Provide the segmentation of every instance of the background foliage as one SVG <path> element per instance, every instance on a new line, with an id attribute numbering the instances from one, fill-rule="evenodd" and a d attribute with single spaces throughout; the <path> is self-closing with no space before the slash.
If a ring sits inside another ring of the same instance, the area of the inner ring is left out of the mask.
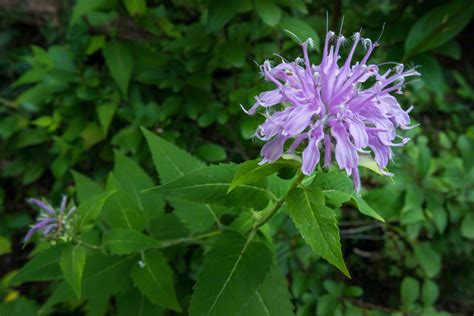
<path id="1" fill-rule="evenodd" d="M 105 202 L 101 214 L 108 226 L 133 231 L 109 230 L 103 240 L 143 238 L 124 234 L 145 229 L 153 239 L 139 239 L 144 251 L 157 240 L 169 240 L 208 232 L 210 226 L 232 224 L 237 230 L 245 228 L 245 215 L 238 217 L 236 211 L 222 206 L 213 210 L 219 220 L 205 216 L 209 211 L 178 201 L 152 197 L 141 206 L 162 209 L 160 220 L 135 216 L 138 207 L 128 195 L 157 183 L 152 159 L 171 152 L 173 159 L 183 159 L 186 172 L 208 163 L 240 161 L 256 158 L 260 144 L 250 138 L 260 118 L 249 118 L 242 114 L 239 104 L 249 105 L 264 87 L 256 65 L 278 53 L 290 59 L 300 56 L 298 44 L 284 29 L 303 39 L 311 36 L 318 44 L 325 35 L 327 10 L 330 28 L 337 30 L 343 13 L 345 35 L 362 28 L 365 36 L 377 39 L 385 22 L 385 30 L 372 62 L 397 61 L 421 66 L 422 79 L 407 88 L 403 102 L 416 105 L 412 115 L 421 126 L 408 132 L 413 140 L 397 154 L 391 169 L 396 175 L 393 183 L 370 172 L 363 173 L 364 198 L 386 221 L 385 225 L 355 211 L 358 202 L 336 206 L 344 254 L 351 280 L 317 257 L 298 235 L 295 226 L 282 213 L 273 218 L 267 230 L 274 240 L 278 269 L 273 269 L 262 285 L 290 298 L 297 315 L 425 315 L 470 314 L 474 309 L 474 204 L 474 152 L 472 40 L 472 17 L 474 5 L 468 1 L 318 1 L 280 0 L 208 1 L 80 0 L 59 2 L 45 1 L 53 9 L 45 13 L 31 7 L 4 7 L 0 13 L 0 104 L 0 199 L 0 273 L 2 277 L 0 313 L 7 315 L 35 315 L 43 303 L 55 313 L 131 315 L 138 302 L 147 313 L 178 314 L 189 309 L 191 289 L 196 280 L 206 247 L 171 245 L 163 252 L 149 250 L 141 260 L 168 272 L 163 296 L 144 282 L 155 272 L 131 267 L 136 259 L 128 249 L 107 249 L 121 258 L 99 255 L 87 259 L 82 287 L 71 277 L 67 284 L 25 283 L 58 279 L 57 270 L 14 273 L 43 246 L 21 248 L 21 239 L 36 213 L 23 202 L 27 196 L 45 196 L 56 202 L 64 192 L 81 203 L 94 193 L 111 188 L 123 193 Z M 82 250 L 51 248 L 43 260 L 55 257 L 66 267 L 68 254 L 81 256 Z M 218 242 L 203 264 L 205 268 L 220 257 Z M 172 170 L 158 170 L 161 184 L 176 178 Z M 221 244 L 241 246 L 240 236 L 229 234 Z M 121 199 L 129 213 L 120 218 L 114 211 Z M 165 140 L 187 150 L 201 160 L 192 160 Z M 114 269 L 96 279 L 92 273 L 110 265 Z M 263 240 L 251 245 L 257 257 L 262 251 Z M 219 173 L 223 176 L 236 169 L 226 164 Z M 195 217 L 187 218 L 186 208 L 196 209 Z M 264 315 L 261 310 L 247 311 L 243 315 Z M 74 297 L 80 290 L 88 304 Z M 280 306 L 277 311 L 291 311 L 291 306 Z M 317 44 L 311 58 L 319 60 Z M 96 246 L 93 232 L 86 239 Z M 206 293 L 196 294 L 204 305 Z M 278 282 L 284 274 L 287 288 Z M 129 273 L 132 280 L 116 278 Z M 125 283 L 133 281 L 140 291 Z M 130 183 L 132 174 L 138 179 Z"/>

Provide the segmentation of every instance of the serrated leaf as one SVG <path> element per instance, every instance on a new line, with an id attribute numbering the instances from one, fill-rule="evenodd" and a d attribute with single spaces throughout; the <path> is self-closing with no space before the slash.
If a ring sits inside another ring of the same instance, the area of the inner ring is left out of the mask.
<path id="1" fill-rule="evenodd" d="M 88 225 L 94 222 L 99 215 L 105 203 L 116 191 L 109 191 L 111 192 L 106 192 L 99 194 L 94 195 L 83 202 L 79 206 L 76 212 L 76 215 L 78 219 L 78 225 L 83 228 Z"/>
<path id="2" fill-rule="evenodd" d="M 83 297 L 87 299 L 87 308 L 90 312 L 94 311 L 100 314 L 105 314 L 105 310 L 108 304 L 109 299 L 112 294 L 119 292 L 129 279 L 121 276 L 127 276 L 132 265 L 139 258 L 133 255 L 124 257 L 104 255 L 99 252 L 91 252 L 87 259 L 87 264 L 85 267 L 82 285 L 82 289 Z M 75 299 L 75 295 L 73 290 L 66 282 L 62 282 L 54 291 L 40 310 L 40 313 L 44 313 L 54 305 L 66 301 Z"/>
<path id="3" fill-rule="evenodd" d="M 105 232 L 103 236 L 102 243 L 102 247 L 107 250 L 111 253 L 120 255 L 127 254 L 144 251 L 148 249 L 156 247 L 160 245 L 160 242 L 137 231 L 129 229 L 112 229 Z"/>
<path id="4" fill-rule="evenodd" d="M 107 102 L 109 103 L 104 103 L 97 106 L 96 108 L 96 112 L 101 126 L 105 136 L 106 135 L 107 135 L 109 128 L 118 106 L 118 102 Z"/>
<path id="5" fill-rule="evenodd" d="M 133 288 L 128 291 L 121 294 L 116 297 L 117 301 L 117 308 L 118 316 L 159 316 L 163 315 L 163 311 L 161 307 L 157 305 L 151 303 L 139 290 Z"/>
<path id="6" fill-rule="evenodd" d="M 112 77 L 117 84 L 124 98 L 127 99 L 128 91 L 128 86 L 131 78 L 133 67 L 133 61 L 132 52 L 130 48 L 130 45 L 122 42 L 110 42 L 106 43 L 103 49 L 103 53 L 106 64 Z"/>
<path id="7" fill-rule="evenodd" d="M 148 143 L 156 169 L 163 184 L 164 183 L 168 182 L 193 170 L 201 168 L 206 165 L 182 149 L 168 142 L 142 127 L 142 131 Z"/>
<path id="8" fill-rule="evenodd" d="M 448 41 L 460 32 L 470 20 L 474 11 L 474 3 L 471 2 L 467 3 L 461 0 L 452 1 L 437 7 L 430 11 L 415 23 L 411 29 L 405 41 L 405 50 L 406 56 L 413 56 L 440 46 Z"/>
<path id="9" fill-rule="evenodd" d="M 225 212 L 227 208 L 220 206 L 205 204 L 196 203 L 177 199 L 170 199 L 170 203 L 174 209 L 174 213 L 187 228 L 191 231 L 196 233 L 205 231 L 214 224 L 219 223 L 219 216 Z"/>
<path id="10" fill-rule="evenodd" d="M 357 207 L 360 212 L 364 214 L 382 222 L 385 222 L 385 220 L 371 207 L 366 202 L 362 197 L 356 195 L 352 195 L 351 199 Z"/>
<path id="11" fill-rule="evenodd" d="M 294 315 L 290 295 L 286 286 L 284 283 L 284 279 L 277 267 L 274 267 L 267 275 L 264 281 L 238 315 L 245 316 L 278 315 L 279 316 L 290 316 Z"/>
<path id="12" fill-rule="evenodd" d="M 298 230 L 303 238 L 310 246 L 314 252 L 335 266 L 347 276 L 350 277 L 349 273 L 343 259 L 340 241 L 339 231 L 334 211 L 325 206 L 323 192 L 315 189 L 306 188 L 302 189 L 299 188 L 292 191 L 288 196 L 288 206 L 289 214 Z"/>
<path id="13" fill-rule="evenodd" d="M 19 270 L 16 273 L 11 280 L 9 284 L 18 285 L 30 281 L 47 281 L 59 279 L 62 277 L 62 273 L 59 264 L 61 254 L 65 246 L 64 244 L 60 244 L 46 249 L 38 253 L 31 259 Z"/>
<path id="14" fill-rule="evenodd" d="M 256 184 L 242 185 L 229 194 L 227 192 L 237 167 L 235 164 L 221 164 L 206 167 L 192 171 L 178 178 L 160 186 L 149 189 L 143 192 L 151 192 L 163 195 L 169 198 L 176 198 L 188 201 L 209 204 L 214 204 L 233 207 L 237 206 L 252 207 L 258 209 L 263 209 L 269 202 L 267 190 Z"/>
<path id="15" fill-rule="evenodd" d="M 65 278 L 67 282 L 75 292 L 77 298 L 81 298 L 81 290 L 83 270 L 86 262 L 86 249 L 79 245 L 69 245 L 62 251 L 60 261 L 60 266 Z"/>
<path id="16" fill-rule="evenodd" d="M 192 296 L 189 311 L 190 316 L 205 315 L 211 316 L 230 315 L 235 315 L 239 313 L 243 304 L 247 303 L 251 297 L 263 282 L 272 265 L 273 258 L 272 252 L 265 244 L 246 238 L 238 233 L 231 231 L 225 231 L 205 258 L 202 271 L 195 286 L 195 290 Z"/>
<path id="17" fill-rule="evenodd" d="M 279 22 L 281 18 L 282 13 L 281 10 L 274 0 L 255 0 L 255 9 L 258 14 L 267 25 L 272 27 L 276 26 Z"/>
<path id="18" fill-rule="evenodd" d="M 80 203 L 85 201 L 94 195 L 102 193 L 103 189 L 94 181 L 88 177 L 76 171 L 72 171 L 73 176 L 75 185 L 76 186 L 77 194 Z"/>
<path id="19" fill-rule="evenodd" d="M 245 184 L 249 184 L 258 182 L 270 175 L 278 172 L 282 169 L 287 168 L 296 169 L 300 167 L 300 163 L 296 161 L 292 160 L 285 160 L 281 159 L 270 164 L 259 165 L 258 161 L 254 160 L 247 161 L 239 165 L 235 174 L 229 187 L 228 192 L 232 191 L 239 186 Z"/>
<path id="20" fill-rule="evenodd" d="M 141 212 L 146 219 L 152 218 L 162 213 L 165 203 L 162 198 L 153 194 L 145 194 L 141 193 L 143 189 L 151 188 L 154 184 L 150 177 L 144 172 L 136 162 L 116 151 L 115 159 L 114 176 L 117 181 L 116 184 L 119 190 L 125 192 L 130 196 L 135 205 L 131 207 L 135 210 Z"/>
<path id="21" fill-rule="evenodd" d="M 131 278 L 140 291 L 154 303 L 159 304 L 164 307 L 179 312 L 183 311 L 182 310 L 177 299 L 173 283 L 173 278 L 172 271 L 162 253 L 158 251 L 147 251 L 142 259 L 143 261 L 141 266 L 137 263 L 133 268 L 131 272 Z"/>

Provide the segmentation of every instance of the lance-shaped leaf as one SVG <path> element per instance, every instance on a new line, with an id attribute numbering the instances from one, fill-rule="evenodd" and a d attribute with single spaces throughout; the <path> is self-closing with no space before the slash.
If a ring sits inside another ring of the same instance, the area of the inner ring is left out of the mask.
<path id="1" fill-rule="evenodd" d="M 191 171 L 205 166 L 205 164 L 182 149 L 152 133 L 144 128 L 141 129 L 148 143 L 156 169 L 160 177 L 162 183 L 166 183 Z"/>
<path id="2" fill-rule="evenodd" d="M 234 315 L 238 314 L 263 282 L 272 265 L 272 252 L 265 244 L 246 238 L 240 234 L 232 231 L 225 231 L 215 244 L 204 260 L 203 269 L 198 278 L 191 301 L 189 312 L 191 316 L 204 315 L 213 316 L 230 315 Z"/>
<path id="3" fill-rule="evenodd" d="M 60 266 L 65 278 L 67 282 L 75 292 L 77 297 L 80 298 L 81 294 L 82 277 L 86 259 L 86 249 L 79 245 L 68 245 L 62 252 L 60 260 Z"/>
<path id="4" fill-rule="evenodd" d="M 105 310 L 111 295 L 120 291 L 129 279 L 123 276 L 127 276 L 133 263 L 139 259 L 137 255 L 132 255 L 124 257 L 104 255 L 99 252 L 91 252 L 87 258 L 87 264 L 85 267 L 82 285 L 82 296 L 88 300 L 87 308 L 92 315 L 105 314 Z M 65 281 L 56 287 L 53 293 L 48 299 L 41 309 L 40 314 L 49 310 L 52 306 L 61 302 L 75 300 L 75 294 L 71 287 Z"/>
<path id="5" fill-rule="evenodd" d="M 215 224 L 220 225 L 219 217 L 229 209 L 225 207 L 214 205 L 197 203 L 176 199 L 170 199 L 170 203 L 174 209 L 174 213 L 180 220 L 190 231 L 195 232 L 202 232 L 206 230 L 210 227 Z"/>
<path id="6" fill-rule="evenodd" d="M 131 271 L 131 277 L 140 291 L 154 303 L 175 311 L 181 312 L 181 308 L 177 299 L 173 283 L 173 278 L 172 271 L 161 252 L 156 250 L 145 253 L 142 259 L 142 262 L 136 264 Z"/>
<path id="7" fill-rule="evenodd" d="M 127 43 L 121 42 L 109 42 L 104 46 L 103 51 L 103 55 L 107 66 L 113 79 L 114 79 L 123 95 L 126 100 L 128 93 L 128 88 L 132 73 L 133 67 L 133 58 L 131 48 Z"/>
<path id="8" fill-rule="evenodd" d="M 268 316 L 274 315 L 283 316 L 290 316 L 294 315 L 290 295 L 287 288 L 284 283 L 284 279 L 277 267 L 274 267 L 268 274 L 264 281 L 241 311 L 239 315 L 244 316 L 259 316 L 263 315 Z"/>
<path id="9" fill-rule="evenodd" d="M 60 279 L 62 275 L 59 264 L 60 257 L 65 245 L 63 244 L 58 244 L 58 245 L 48 248 L 38 253 L 21 268 L 14 276 L 11 280 L 9 284 L 16 285 L 29 281 L 46 281 Z"/>
<path id="10" fill-rule="evenodd" d="M 79 226 L 83 228 L 87 225 L 93 223 L 99 215 L 105 203 L 116 191 L 111 191 L 97 194 L 89 198 L 80 204 L 76 212 L 78 218 L 78 222 Z"/>
<path id="11" fill-rule="evenodd" d="M 102 245 L 103 248 L 108 250 L 113 254 L 128 254 L 142 251 L 159 246 L 160 242 L 141 233 L 130 229 L 113 229 L 104 233 Z"/>
<path id="12" fill-rule="evenodd" d="M 168 198 L 177 198 L 193 202 L 222 205 L 225 206 L 235 206 L 252 207 L 256 209 L 263 209 L 268 203 L 268 191 L 259 184 L 254 184 L 242 185 L 229 194 L 227 192 L 237 167 L 235 164 L 221 164 L 206 167 L 192 171 L 178 178 L 160 186 L 143 191 L 144 192 L 151 192 L 164 195 Z"/>
<path id="13" fill-rule="evenodd" d="M 323 193 L 319 190 L 306 188 L 302 189 L 298 188 L 289 193 L 288 200 L 288 205 L 289 213 L 296 227 L 304 239 L 316 253 L 341 270 L 346 276 L 350 277 L 342 255 L 339 232 L 334 211 L 325 206 L 324 197 Z"/>
<path id="14" fill-rule="evenodd" d="M 268 176 L 272 174 L 276 173 L 284 169 L 295 171 L 300 167 L 300 163 L 294 160 L 287 160 L 281 159 L 270 164 L 266 164 L 260 165 L 257 160 L 252 160 L 242 163 L 238 168 L 229 187 L 228 192 L 232 191 L 241 185 L 255 183 L 263 180 Z"/>
<path id="15" fill-rule="evenodd" d="M 99 194 L 103 192 L 103 189 L 95 182 L 91 179 L 84 175 L 73 170 L 72 175 L 73 173 L 74 182 L 76 187 L 78 198 L 81 204 L 83 202 L 94 195 Z"/>

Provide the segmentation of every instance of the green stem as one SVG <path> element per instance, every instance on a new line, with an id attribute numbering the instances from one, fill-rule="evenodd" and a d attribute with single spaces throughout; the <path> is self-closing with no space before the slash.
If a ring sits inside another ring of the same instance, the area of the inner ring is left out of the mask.
<path id="1" fill-rule="evenodd" d="M 299 171 L 289 190 L 282 197 L 278 199 L 273 208 L 260 218 L 255 224 L 252 229 L 252 232 L 255 232 L 269 220 L 273 215 L 277 213 L 283 204 L 285 203 L 288 196 L 303 180 L 304 178 L 304 174 Z"/>

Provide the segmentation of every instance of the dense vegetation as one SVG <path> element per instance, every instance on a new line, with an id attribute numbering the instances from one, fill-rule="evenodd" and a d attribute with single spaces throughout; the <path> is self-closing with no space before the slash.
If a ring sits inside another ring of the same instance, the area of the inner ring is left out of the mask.
<path id="1" fill-rule="evenodd" d="M 288 315 L 348 315 L 470 315 L 474 310 L 474 145 L 472 19 L 474 4 L 468 1 L 323 1 L 281 0 L 206 1 L 80 0 L 76 1 L 38 1 L 36 6 L 0 6 L 0 183 L 0 315 L 28 315 L 44 312 L 56 315 L 148 315 L 205 314 L 207 299 L 219 284 L 230 263 L 222 259 L 238 255 L 241 248 L 253 269 L 241 272 L 249 282 L 230 280 L 233 292 L 222 291 L 225 299 L 214 304 L 209 315 Z M 377 64 L 390 61 L 419 66 L 420 79 L 409 83 L 399 101 L 405 109 L 414 104 L 411 116 L 419 126 L 403 133 L 412 140 L 397 152 L 388 170 L 395 174 L 393 180 L 362 167 L 362 197 L 354 194 L 349 178 L 333 169 L 329 173 L 319 169 L 307 189 L 324 193 L 313 203 L 337 217 L 344 261 L 329 258 L 301 229 L 294 212 L 298 191 L 294 191 L 281 211 L 266 224 L 260 211 L 269 200 L 254 192 L 263 188 L 276 198 L 285 197 L 295 170 L 293 161 L 264 170 L 265 184 L 240 179 L 250 188 L 237 187 L 235 181 L 255 166 L 262 143 L 251 137 L 265 117 L 244 115 L 239 105 L 249 107 L 260 92 L 269 88 L 259 74 L 259 67 L 266 59 L 278 60 L 274 53 L 293 59 L 301 55 L 298 39 L 312 38 L 316 44 L 309 58 L 318 63 L 327 27 L 338 31 L 343 14 L 346 35 L 361 30 L 364 36 L 381 41 L 370 62 Z M 24 203 L 27 197 L 45 198 L 56 207 L 64 194 L 78 205 L 78 233 L 53 242 L 36 238 L 25 246 L 21 241 L 39 211 Z M 178 193 L 180 187 L 213 178 L 235 184 L 235 191 Z M 155 273 L 161 278 L 157 284 L 148 283 Z M 259 289 L 256 296 L 249 292 L 253 283 Z M 155 186 L 155 195 L 141 192 Z M 134 246 L 119 243 L 130 239 Z M 253 239 L 242 238 L 250 232 Z"/>

